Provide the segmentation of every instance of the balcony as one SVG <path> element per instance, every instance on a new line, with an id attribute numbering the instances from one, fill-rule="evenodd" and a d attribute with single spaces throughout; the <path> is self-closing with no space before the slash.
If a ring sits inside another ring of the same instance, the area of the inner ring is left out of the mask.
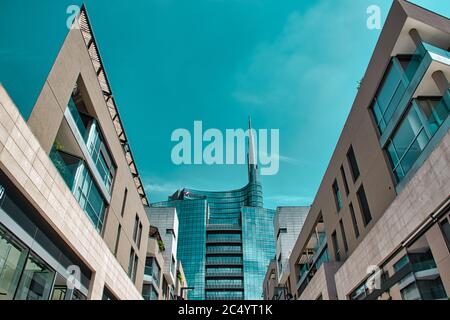
<path id="1" fill-rule="evenodd" d="M 431 76 L 435 71 L 440 70 L 450 79 L 450 52 L 426 43 L 422 43 L 411 56 L 411 58 L 407 63 L 401 60 L 397 57 L 393 58 L 392 64 L 386 75 L 385 79 L 378 92 L 374 100 L 372 107 L 377 124 L 381 135 L 380 144 L 384 147 L 405 111 L 414 97 L 420 96 L 443 95 L 440 92 L 430 91 L 432 87 L 428 84 L 435 83 Z"/>
<path id="2" fill-rule="evenodd" d="M 420 165 L 419 159 L 427 156 L 426 149 L 430 143 L 437 134 L 441 127 L 449 127 L 444 125 L 450 112 L 450 89 L 446 93 L 442 98 L 428 97 L 422 97 L 419 99 L 414 99 L 410 105 L 410 109 L 390 139 L 386 148 L 391 163 L 392 169 L 398 183 L 400 183 L 413 168 Z"/>
<path id="3" fill-rule="evenodd" d="M 56 168 L 60 174 L 71 191 L 73 192 L 73 190 L 76 174 L 79 167 L 82 163 L 82 160 L 76 157 L 66 154 L 62 152 L 58 151 L 54 146 L 50 152 L 49 156 Z"/>

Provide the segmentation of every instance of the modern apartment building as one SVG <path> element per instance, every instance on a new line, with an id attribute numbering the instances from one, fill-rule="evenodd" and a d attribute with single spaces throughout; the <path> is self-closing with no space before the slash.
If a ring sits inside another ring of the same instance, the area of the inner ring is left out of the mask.
<path id="1" fill-rule="evenodd" d="M 289 291 L 297 299 L 447 299 L 450 295 L 450 199 L 450 92 L 449 88 L 450 70 L 450 19 L 403 0 L 395 0 L 392 6 L 342 133 L 304 225 L 290 256 Z"/>
<path id="2" fill-rule="evenodd" d="M 264 299 L 281 300 L 286 300 L 289 293 L 287 282 L 290 274 L 289 258 L 296 241 L 308 214 L 310 208 L 305 206 L 286 206 L 277 208 L 274 220 L 274 228 L 276 240 L 276 245 L 275 268 L 273 268 L 273 263 L 269 264 L 265 280 L 263 287 Z M 268 295 L 270 289 L 273 295 Z"/>
<path id="3" fill-rule="evenodd" d="M 0 299 L 39 299 L 143 299 L 141 294 L 146 256 L 149 225 L 144 206 L 148 203 L 104 68 L 85 8 L 84 7 L 65 40 L 28 120 L 24 119 L 4 88 L 0 87 Z"/>
<path id="4" fill-rule="evenodd" d="M 175 300 L 175 293 L 177 277 L 177 248 L 178 240 L 179 222 L 177 212 L 175 208 L 157 208 L 147 207 L 146 209 L 149 220 L 160 230 L 160 235 L 165 249 L 162 252 L 164 262 L 162 268 L 163 277 L 162 282 L 162 290 L 163 300 Z"/>
<path id="5" fill-rule="evenodd" d="M 185 189 L 177 192 L 169 198 L 167 202 L 152 204 L 152 207 L 172 207 L 176 208 L 180 221 L 178 245 L 178 257 L 183 263 L 188 284 L 195 289 L 189 291 L 188 295 L 190 300 L 230 300 L 235 299 L 256 300 L 262 298 L 262 286 L 268 262 L 275 256 L 275 245 L 273 223 L 275 211 L 263 208 L 262 186 L 259 180 L 258 166 L 254 160 L 252 131 L 250 125 L 249 144 L 248 173 L 249 183 L 243 188 L 238 190 L 218 192 L 213 192 Z"/>
<path id="6" fill-rule="evenodd" d="M 143 298 L 146 300 L 163 300 L 163 278 L 164 258 L 163 253 L 165 250 L 165 245 L 158 228 L 154 226 L 150 226 L 149 238 L 148 239 L 147 254 L 145 266 L 143 290 Z"/>

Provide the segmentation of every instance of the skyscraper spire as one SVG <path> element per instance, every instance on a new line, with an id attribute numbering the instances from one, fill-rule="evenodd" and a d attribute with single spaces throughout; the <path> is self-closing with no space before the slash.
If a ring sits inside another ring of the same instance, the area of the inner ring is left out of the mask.
<path id="1" fill-rule="evenodd" d="M 248 153 L 249 151 L 248 158 L 248 163 L 250 169 L 252 165 L 256 166 L 257 164 L 254 145 L 254 140 L 252 127 L 251 116 L 249 118 L 249 140 Z"/>
<path id="2" fill-rule="evenodd" d="M 251 117 L 249 117 L 249 131 L 248 136 L 249 140 L 248 145 L 248 171 L 249 183 L 253 183 L 257 181 L 258 175 L 257 155 L 256 150 L 255 143 L 252 126 Z"/>

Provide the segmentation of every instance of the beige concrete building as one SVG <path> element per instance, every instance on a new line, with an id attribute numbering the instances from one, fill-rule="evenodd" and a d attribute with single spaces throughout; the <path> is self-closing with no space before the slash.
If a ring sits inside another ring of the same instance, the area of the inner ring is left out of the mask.
<path id="1" fill-rule="evenodd" d="M 66 38 L 27 122 L 22 117 L 4 89 L 0 87 L 0 254 L 3 267 L 0 274 L 0 299 L 143 299 L 141 294 L 148 242 L 149 224 L 144 207 L 148 203 L 98 50 L 86 12 L 84 8 Z M 71 278 L 79 279 L 72 288 Z"/>
<path id="2" fill-rule="evenodd" d="M 450 202 L 450 88 L 450 23 L 449 19 L 403 0 L 395 0 L 389 14 L 344 128 L 304 225 L 290 256 L 289 290 L 295 299 L 447 299 L 450 295 Z"/>
<path id="3" fill-rule="evenodd" d="M 163 282 L 163 277 L 164 257 L 163 253 L 165 249 L 165 245 L 157 227 L 151 226 L 148 240 L 147 253 L 144 276 L 143 295 L 144 299 L 149 300 L 163 300 L 163 290 L 162 286 Z"/>

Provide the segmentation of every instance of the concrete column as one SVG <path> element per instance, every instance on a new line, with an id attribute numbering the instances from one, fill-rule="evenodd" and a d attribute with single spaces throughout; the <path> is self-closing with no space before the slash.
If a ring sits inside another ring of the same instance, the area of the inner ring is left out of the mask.
<path id="1" fill-rule="evenodd" d="M 442 281 L 448 297 L 450 297 L 450 252 L 443 234 L 440 228 L 439 224 L 436 223 L 431 229 L 427 231 L 425 235 L 431 250 L 434 259 L 438 268 L 440 275 Z"/>
<path id="2" fill-rule="evenodd" d="M 444 73 L 440 70 L 435 72 L 432 74 L 432 77 L 436 84 L 439 89 L 440 93 L 443 95 L 450 87 L 449 83 Z"/>
<path id="3" fill-rule="evenodd" d="M 411 29 L 409 32 L 409 34 L 412 39 L 413 40 L 417 47 L 421 45 L 422 44 L 422 40 L 420 36 L 420 35 L 416 29 Z"/>

